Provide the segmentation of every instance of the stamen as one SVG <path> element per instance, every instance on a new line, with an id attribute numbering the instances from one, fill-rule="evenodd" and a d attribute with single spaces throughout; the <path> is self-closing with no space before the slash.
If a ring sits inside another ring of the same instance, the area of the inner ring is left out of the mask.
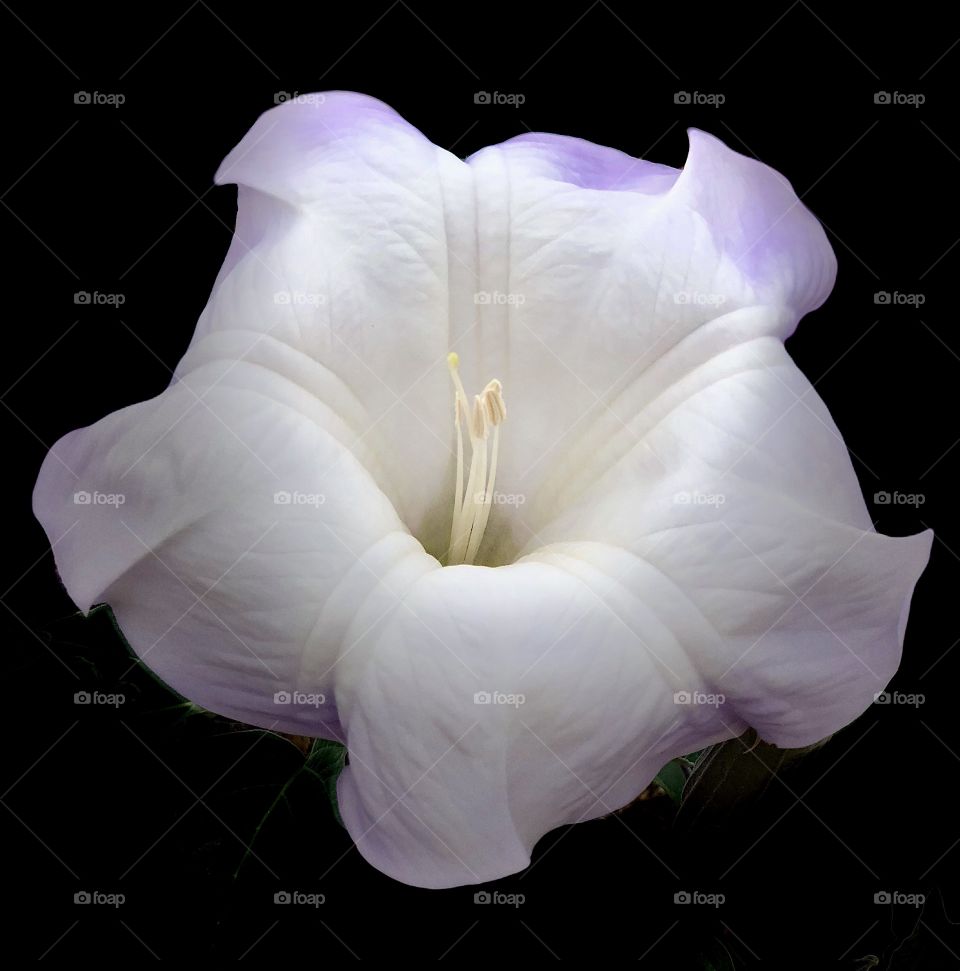
<path id="1" fill-rule="evenodd" d="M 472 426 L 471 431 L 471 437 L 474 439 L 486 438 L 486 419 L 484 403 L 480 395 L 474 396 L 474 404 L 471 417 Z"/>
<path id="2" fill-rule="evenodd" d="M 463 482 L 463 462 L 464 454 L 461 424 L 461 407 L 459 394 L 455 398 L 455 423 L 457 438 L 457 465 L 454 513 L 454 523 L 458 520 L 462 512 Z"/>
<path id="3" fill-rule="evenodd" d="M 452 352 L 448 355 L 448 363 L 455 392 L 455 424 L 457 431 L 457 463 L 456 486 L 447 565 L 473 564 L 479 549 L 488 520 L 495 482 L 499 441 L 499 425 L 505 420 L 506 412 L 501 383 L 495 379 L 489 382 L 480 395 L 474 396 L 473 408 L 468 410 L 468 399 L 458 372 L 459 356 Z M 471 463 L 464 492 L 463 445 L 461 422 L 466 426 L 471 444 Z M 493 431 L 489 470 L 487 448 L 491 426 Z"/>

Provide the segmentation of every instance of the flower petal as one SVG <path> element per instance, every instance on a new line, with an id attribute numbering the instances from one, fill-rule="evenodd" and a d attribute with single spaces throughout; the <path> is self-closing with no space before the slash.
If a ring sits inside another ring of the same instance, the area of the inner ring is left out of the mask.
<path id="1" fill-rule="evenodd" d="M 584 582 L 557 557 L 492 569 L 464 566 L 440 570 L 415 585 L 407 600 L 409 611 L 399 611 L 344 663 L 345 697 L 337 700 L 350 743 L 350 758 L 337 786 L 341 815 L 360 852 L 377 868 L 403 882 L 424 887 L 445 887 L 488 881 L 525 868 L 538 837 L 557 826 L 612 812 L 635 796 L 671 756 L 730 734 L 712 711 L 674 706 L 669 669 L 677 669 L 686 685 L 697 677 L 663 618 L 671 614 L 681 630 L 703 625 L 684 616 L 684 604 L 656 578 L 650 592 L 667 592 L 669 598 L 657 614 L 633 600 L 633 617 L 624 622 L 604 600 L 615 581 Z M 637 637 L 626 626 L 638 619 L 641 626 Z"/>
<path id="2" fill-rule="evenodd" d="M 69 594 L 84 609 L 101 600 L 110 604 L 129 643 L 156 673 L 190 700 L 215 711 L 257 725 L 292 732 L 340 737 L 333 688 L 336 661 L 355 639 L 359 606 L 384 611 L 422 571 L 439 568 L 407 531 L 361 459 L 376 465 L 339 414 L 315 396 L 328 380 L 316 364 L 283 344 L 266 341 L 245 346 L 232 360 L 195 361 L 182 378 L 158 398 L 127 408 L 59 440 L 45 461 L 34 494 L 34 510 L 55 545 L 57 566 Z M 311 697 L 297 702 L 295 691 Z"/>
<path id="3" fill-rule="evenodd" d="M 527 135 L 484 150 L 469 159 L 484 204 L 479 223 L 481 246 L 496 257 L 479 262 L 481 289 L 500 296 L 501 304 L 483 308 L 480 325 L 481 370 L 502 380 L 511 416 L 502 436 L 498 487 L 504 494 L 525 496 L 521 517 L 509 504 L 492 510 L 485 562 L 510 563 L 531 538 L 525 519 L 556 514 L 554 482 L 576 472 L 599 478 L 615 433 L 705 357 L 766 335 L 782 340 L 791 333 L 801 315 L 821 303 L 832 286 L 837 263 L 822 229 L 778 172 L 733 151 L 711 136 L 691 129 L 688 159 L 681 173 L 573 139 L 547 135 Z"/>
<path id="4" fill-rule="evenodd" d="M 730 517 L 735 526 L 709 519 L 646 534 L 636 553 L 605 542 L 557 543 L 499 570 L 456 566 L 426 575 L 409 590 L 404 611 L 395 611 L 344 661 L 338 705 L 350 745 L 350 761 L 338 784 L 341 814 L 361 853 L 378 869 L 408 884 L 445 888 L 495 879 L 525 868 L 538 839 L 555 827 L 603 816 L 631 802 L 670 759 L 756 727 L 764 738 L 786 747 L 811 744 L 844 726 L 866 708 L 897 667 L 910 596 L 929 553 L 930 535 L 895 540 L 799 514 L 777 521 L 781 506 L 752 509 L 749 500 L 766 501 L 759 491 Z M 764 557 L 742 546 L 741 540 L 754 544 Z"/>
<path id="5" fill-rule="evenodd" d="M 475 204 L 469 170 L 462 161 L 438 148 L 382 103 L 360 94 L 333 92 L 288 102 L 262 115 L 217 171 L 217 183 L 239 183 L 239 213 L 235 239 L 193 340 L 195 349 L 211 343 L 213 355 L 223 337 L 244 330 L 288 344 L 317 362 L 350 393 L 356 404 L 354 425 L 387 471 L 384 487 L 404 521 L 432 553 L 443 554 L 449 533 L 447 510 L 438 506 L 438 496 L 453 497 L 453 402 L 446 359 L 459 331 L 469 326 L 473 319 Z M 454 304 L 452 292 L 470 295 Z"/>

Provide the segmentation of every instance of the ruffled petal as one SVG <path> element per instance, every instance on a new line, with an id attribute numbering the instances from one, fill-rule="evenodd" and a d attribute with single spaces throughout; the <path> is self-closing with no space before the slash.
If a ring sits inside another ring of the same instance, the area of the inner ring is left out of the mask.
<path id="1" fill-rule="evenodd" d="M 755 728 L 767 740 L 785 747 L 806 746 L 840 729 L 867 708 L 897 668 L 911 594 L 929 555 L 931 535 L 894 539 L 844 526 L 774 503 L 759 489 L 722 514 L 665 515 L 633 538 L 633 551 L 607 541 L 557 542 L 499 570 L 460 566 L 430 573 L 412 587 L 405 606 L 377 628 L 345 666 L 341 710 L 351 754 L 338 788 L 342 816 L 361 854 L 383 872 L 415 886 L 446 887 L 487 881 L 524 869 L 539 838 L 556 827 L 603 816 L 633 801 L 668 760 Z M 677 508 L 661 491 L 644 509 Z"/>
<path id="2" fill-rule="evenodd" d="M 548 135 L 526 135 L 484 150 L 469 159 L 483 203 L 478 222 L 480 245 L 491 257 L 479 261 L 482 289 L 501 303 L 483 306 L 478 330 L 479 371 L 502 380 L 511 416 L 502 436 L 498 489 L 525 498 L 520 512 L 508 504 L 493 509 L 484 554 L 487 562 L 508 563 L 530 542 L 529 520 L 557 514 L 555 481 L 576 472 L 595 479 L 605 471 L 604 460 L 620 430 L 705 357 L 762 337 L 787 338 L 804 312 L 820 304 L 832 287 L 837 264 L 824 232 L 781 175 L 761 163 L 732 151 L 710 135 L 691 129 L 688 158 L 680 172 L 574 139 Z"/>
<path id="3" fill-rule="evenodd" d="M 701 625 L 675 591 L 648 570 L 646 593 L 664 596 L 655 612 L 633 597 L 626 617 L 612 595 L 629 598 L 613 577 L 577 575 L 584 564 L 569 562 L 558 552 L 495 570 L 466 566 L 440 570 L 417 583 L 407 599 L 409 610 L 397 611 L 344 665 L 344 698 L 337 698 L 350 746 L 350 760 L 337 785 L 341 815 L 360 852 L 378 869 L 410 885 L 437 888 L 488 881 L 525 868 L 537 839 L 554 827 L 610 813 L 635 797 L 670 757 L 730 734 L 715 709 L 675 706 L 674 690 L 701 682 L 677 639 Z"/>
<path id="4" fill-rule="evenodd" d="M 34 511 L 52 539 L 62 537 L 55 549 L 57 567 L 69 594 L 83 610 L 98 602 L 109 603 L 129 644 L 157 674 L 187 698 L 209 709 L 249 723 L 296 733 L 342 737 L 333 700 L 336 662 L 356 638 L 364 609 L 383 613 L 419 575 L 438 566 L 406 529 L 360 458 L 364 447 L 334 410 L 314 396 L 324 379 L 315 364 L 285 346 L 264 342 L 229 361 L 215 359 L 197 366 L 158 398 L 127 408 L 59 440 L 45 461 L 34 494 Z"/>
<path id="5" fill-rule="evenodd" d="M 383 486 L 404 522 L 432 553 L 443 554 L 449 532 L 448 508 L 437 500 L 453 492 L 453 402 L 445 357 L 475 313 L 475 202 L 469 169 L 462 161 L 435 146 L 388 107 L 370 97 L 344 92 L 332 92 L 282 104 L 261 116 L 217 171 L 217 182 L 239 184 L 239 208 L 236 235 L 194 337 L 192 352 L 206 357 L 234 353 L 239 332 L 289 345 L 316 362 L 349 402 L 351 424 L 384 469 Z M 465 294 L 464 300 L 451 301 L 451 293 Z"/>

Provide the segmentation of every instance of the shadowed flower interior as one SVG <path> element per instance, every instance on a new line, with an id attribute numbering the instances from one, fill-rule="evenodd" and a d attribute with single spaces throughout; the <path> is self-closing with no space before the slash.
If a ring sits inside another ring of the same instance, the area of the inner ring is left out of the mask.
<path id="1" fill-rule="evenodd" d="M 826 300 L 837 266 L 824 232 L 781 175 L 694 129 L 681 171 L 561 135 L 526 134 L 461 160 L 434 145 L 388 107 L 363 95 L 333 92 L 283 104 L 263 115 L 221 165 L 216 182 L 239 185 L 236 233 L 194 335 L 167 391 L 65 436 L 51 449 L 38 478 L 33 506 L 52 543 L 60 577 L 80 609 L 109 602 L 130 645 L 152 670 L 193 702 L 252 725 L 345 741 L 351 758 L 337 785 L 342 817 L 360 852 L 381 871 L 416 886 L 443 887 L 491 880 L 526 867 L 537 839 L 556 826 L 604 815 L 634 799 L 667 760 L 753 728 L 768 742 L 798 748 L 830 735 L 863 712 L 897 669 L 912 590 L 929 557 L 931 534 L 892 539 L 875 533 L 842 439 L 825 405 L 782 347 L 801 317 Z M 124 495 L 123 504 L 74 503 L 79 492 Z"/>

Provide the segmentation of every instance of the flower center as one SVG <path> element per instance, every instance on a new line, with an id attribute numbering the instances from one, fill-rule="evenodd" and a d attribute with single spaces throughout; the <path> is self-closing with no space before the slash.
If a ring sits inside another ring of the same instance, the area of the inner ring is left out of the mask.
<path id="1" fill-rule="evenodd" d="M 479 395 L 475 395 L 471 407 L 458 372 L 459 356 L 452 351 L 447 358 L 455 393 L 454 417 L 457 436 L 457 465 L 455 493 L 447 565 L 474 564 L 488 520 L 496 475 L 500 425 L 507 415 L 500 380 L 492 379 Z M 463 426 L 467 429 L 471 447 L 471 460 L 467 481 L 464 487 L 464 461 Z M 488 463 L 488 442 L 491 446 Z"/>

